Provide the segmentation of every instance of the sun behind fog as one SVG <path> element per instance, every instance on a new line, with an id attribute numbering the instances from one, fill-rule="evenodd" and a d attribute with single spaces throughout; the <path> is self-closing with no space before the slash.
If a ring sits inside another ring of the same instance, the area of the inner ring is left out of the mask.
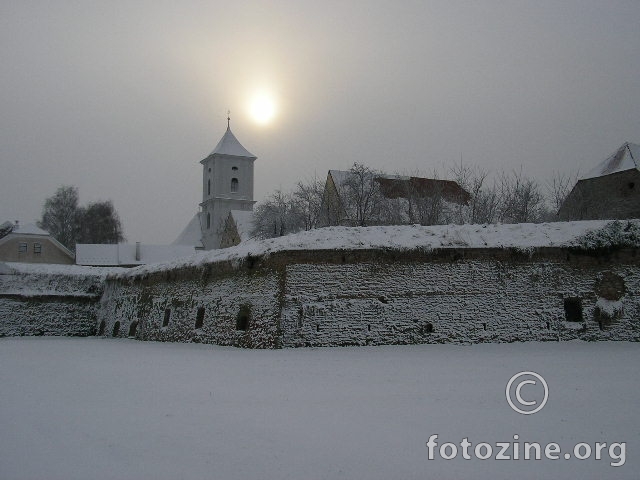
<path id="1" fill-rule="evenodd" d="M 276 112 L 276 106 L 273 97 L 266 93 L 261 93 L 256 95 L 250 100 L 249 109 L 251 116 L 257 123 L 265 125 L 271 122 L 275 116 Z"/>

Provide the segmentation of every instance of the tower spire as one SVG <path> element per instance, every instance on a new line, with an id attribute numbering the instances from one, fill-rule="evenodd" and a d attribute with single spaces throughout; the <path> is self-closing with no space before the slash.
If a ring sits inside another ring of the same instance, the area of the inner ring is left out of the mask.
<path id="1" fill-rule="evenodd" d="M 228 130 L 230 127 L 230 113 L 231 113 L 229 109 L 227 112 L 228 117 L 227 115 L 228 125 Z"/>

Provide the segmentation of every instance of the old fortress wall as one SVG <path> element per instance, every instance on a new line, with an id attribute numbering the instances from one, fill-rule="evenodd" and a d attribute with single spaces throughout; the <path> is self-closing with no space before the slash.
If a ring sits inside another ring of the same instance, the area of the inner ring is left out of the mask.
<path id="1" fill-rule="evenodd" d="M 142 340 L 196 342 L 259 348 L 430 343 L 467 343 L 539 340 L 640 340 L 640 273 L 636 249 L 621 250 L 603 255 L 591 255 L 560 248 L 546 248 L 528 252 L 492 249 L 393 252 L 382 250 L 318 251 L 279 252 L 263 258 L 251 258 L 234 265 L 230 263 L 158 272 L 146 275 L 108 280 L 98 316 L 103 335 L 133 336 Z"/>
<path id="2" fill-rule="evenodd" d="M 86 336 L 95 334 L 99 302 L 104 288 L 105 277 L 109 270 L 70 266 L 35 265 L 19 264 L 0 264 L 0 337 L 13 336 L 59 335 L 68 336 Z"/>
<path id="3" fill-rule="evenodd" d="M 205 343 L 253 348 L 431 343 L 458 343 L 581 340 L 640 340 L 640 259 L 636 247 L 594 253 L 567 248 L 542 248 L 523 250 L 496 248 L 445 248 L 430 250 L 413 249 L 402 251 L 383 249 L 311 250 L 285 251 L 197 265 L 175 266 L 154 271 L 122 271 L 109 275 L 70 275 L 59 272 L 0 274 L 0 335 L 99 335 L 107 337 L 131 337 L 141 340 Z"/>

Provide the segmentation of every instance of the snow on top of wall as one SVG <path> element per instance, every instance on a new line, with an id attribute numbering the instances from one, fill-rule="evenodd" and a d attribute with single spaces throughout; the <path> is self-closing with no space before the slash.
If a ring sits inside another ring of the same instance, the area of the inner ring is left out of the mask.
<path id="1" fill-rule="evenodd" d="M 561 222 L 537 224 L 526 223 L 521 224 L 450 225 L 422 226 L 327 227 L 276 238 L 261 240 L 253 239 L 230 248 L 197 253 L 192 256 L 166 263 L 137 267 L 126 272 L 124 276 L 132 276 L 175 268 L 197 266 L 222 261 L 235 261 L 243 259 L 250 255 L 256 256 L 290 250 L 321 250 L 378 249 L 408 250 L 415 249 L 429 250 L 440 248 L 516 248 L 525 250 L 541 247 L 565 247 L 582 245 L 582 238 L 588 233 L 603 229 L 611 221 L 601 220 Z M 634 220 L 634 225 L 638 224 L 638 220 Z"/>
<path id="2" fill-rule="evenodd" d="M 638 169 L 640 158 L 640 145 L 631 143 L 624 143 L 617 151 L 586 174 L 580 179 L 586 179 L 595 178 L 632 169 Z"/>
<path id="3" fill-rule="evenodd" d="M 33 274 L 56 275 L 75 276 L 80 277 L 84 276 L 105 277 L 109 274 L 113 274 L 125 272 L 128 269 L 119 267 L 93 267 L 73 265 L 53 264 L 36 264 L 28 263 L 0 262 L 0 275 L 5 274 Z"/>

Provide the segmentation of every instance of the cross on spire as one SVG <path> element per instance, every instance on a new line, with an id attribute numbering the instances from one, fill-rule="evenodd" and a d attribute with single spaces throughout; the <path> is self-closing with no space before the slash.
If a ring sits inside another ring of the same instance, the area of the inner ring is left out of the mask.
<path id="1" fill-rule="evenodd" d="M 231 113 L 229 109 L 227 112 L 228 128 L 230 128 L 230 113 Z"/>

